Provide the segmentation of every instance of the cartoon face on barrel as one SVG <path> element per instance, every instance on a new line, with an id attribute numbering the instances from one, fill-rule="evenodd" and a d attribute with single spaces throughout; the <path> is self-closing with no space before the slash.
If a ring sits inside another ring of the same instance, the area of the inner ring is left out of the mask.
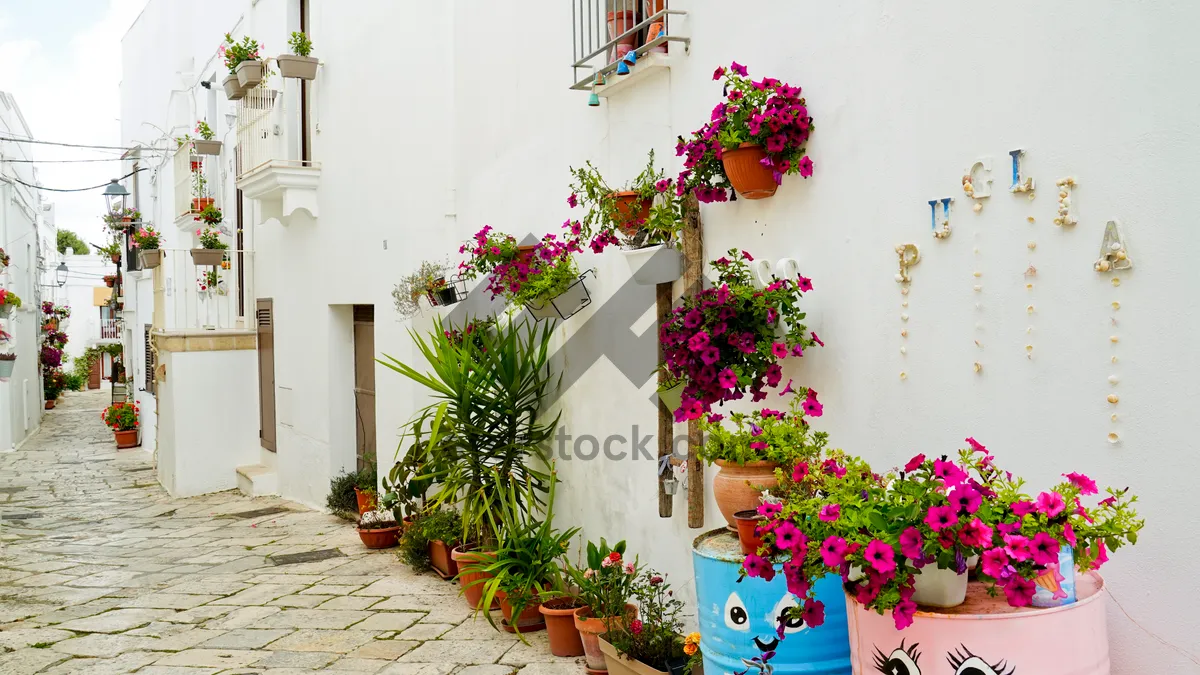
<path id="1" fill-rule="evenodd" d="M 903 638 L 897 647 L 889 652 L 882 650 L 876 644 L 874 656 L 874 671 L 886 675 L 914 675 L 950 673 L 954 675 L 1016 675 L 1016 668 L 1010 665 L 1006 659 L 992 661 L 972 652 L 966 645 L 959 645 L 946 653 L 935 655 L 931 662 L 920 649 L 920 644 L 915 642 L 906 646 Z"/>
<path id="2" fill-rule="evenodd" d="M 777 651 L 782 639 L 801 632 L 807 628 L 799 618 L 789 618 L 786 611 L 798 604 L 795 596 L 786 592 L 765 613 L 761 613 L 762 605 L 756 601 L 749 608 L 738 592 L 734 591 L 727 598 L 721 615 L 726 629 L 741 634 L 752 643 L 758 652 L 755 656 Z M 755 615 L 751 615 L 751 610 L 755 610 Z"/>

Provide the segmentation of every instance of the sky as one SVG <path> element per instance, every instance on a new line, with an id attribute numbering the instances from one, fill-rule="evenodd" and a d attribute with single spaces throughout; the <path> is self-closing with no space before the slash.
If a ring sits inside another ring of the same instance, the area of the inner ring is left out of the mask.
<path id="1" fill-rule="evenodd" d="M 0 90 L 13 94 L 34 137 L 39 140 L 96 145 L 120 145 L 119 92 L 121 73 L 120 41 L 148 0 L 0 0 Z M 75 231 L 87 242 L 103 243 L 103 227 L 100 219 L 105 207 L 101 190 L 76 193 L 42 192 L 43 200 L 55 203 L 57 227 Z M 44 187 L 75 188 L 97 185 L 120 176 L 123 163 L 109 161 L 80 163 L 38 163 L 39 179 Z M 32 148 L 36 160 L 96 159 L 120 156 L 120 152 L 37 145 Z"/>

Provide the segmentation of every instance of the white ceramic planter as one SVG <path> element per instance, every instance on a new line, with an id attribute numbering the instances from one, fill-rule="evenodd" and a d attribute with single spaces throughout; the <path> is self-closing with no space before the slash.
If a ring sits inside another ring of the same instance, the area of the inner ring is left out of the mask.
<path id="1" fill-rule="evenodd" d="M 682 273 L 682 259 L 681 252 L 673 246 L 663 244 L 637 249 L 622 249 L 622 253 L 633 274 L 634 281 L 641 285 L 655 285 L 659 283 L 668 283 L 679 279 Z"/>
<path id="2" fill-rule="evenodd" d="M 282 77 L 306 80 L 315 80 L 319 61 L 314 57 L 307 57 L 290 54 L 285 54 L 277 57 L 276 61 L 279 67 Z"/>
<path id="3" fill-rule="evenodd" d="M 223 87 L 228 100 L 238 100 L 243 98 L 245 94 L 245 89 L 240 83 L 236 74 L 232 74 L 223 79 Z"/>
<path id="4" fill-rule="evenodd" d="M 968 574 L 957 574 L 954 569 L 940 569 L 934 564 L 929 564 L 915 572 L 913 601 L 920 605 L 945 608 L 952 607 L 962 604 L 965 600 L 968 581 Z"/>
<path id="5" fill-rule="evenodd" d="M 0 362 L 0 380 L 6 380 L 11 377 L 13 371 L 15 366 L 15 360 L 2 359 Z"/>
<path id="6" fill-rule="evenodd" d="M 254 59 L 241 62 L 238 64 L 235 71 L 240 84 L 244 89 L 258 85 L 262 80 L 263 64 L 261 60 Z"/>

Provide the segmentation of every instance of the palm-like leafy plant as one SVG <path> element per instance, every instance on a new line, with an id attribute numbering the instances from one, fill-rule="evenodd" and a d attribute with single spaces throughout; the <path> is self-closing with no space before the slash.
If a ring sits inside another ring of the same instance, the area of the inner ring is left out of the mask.
<path id="1" fill-rule="evenodd" d="M 429 432 L 425 443 L 413 443 L 408 453 L 423 453 L 421 479 L 429 479 L 438 486 L 429 503 L 429 507 L 456 506 L 463 516 L 463 541 L 490 547 L 500 540 L 504 521 L 494 516 L 501 509 L 505 483 L 528 485 L 529 490 L 516 493 L 514 507 L 526 512 L 540 510 L 546 490 L 545 451 L 560 417 L 545 420 L 540 411 L 543 395 L 558 382 L 549 369 L 549 345 L 552 335 L 552 325 L 526 321 L 486 331 L 479 339 L 456 343 L 449 336 L 437 319 L 433 331 L 427 338 L 410 331 L 431 371 L 422 372 L 386 354 L 379 362 L 428 389 L 435 400 L 416 414 L 412 428 Z"/>
<path id="2" fill-rule="evenodd" d="M 517 619 L 526 608 L 546 598 L 547 592 L 561 593 L 565 588 L 563 562 L 572 537 L 579 532 L 578 526 L 561 533 L 552 527 L 553 508 L 556 480 L 555 473 L 550 471 L 546 513 L 540 520 L 523 507 L 536 499 L 532 482 L 526 483 L 520 490 L 513 481 L 505 481 L 496 475 L 502 497 L 499 508 L 487 514 L 493 530 L 504 533 L 492 556 L 479 558 L 463 567 L 462 574 L 478 573 L 482 575 L 472 584 L 483 584 L 483 598 L 477 607 L 488 608 L 499 591 L 503 591 L 511 608 L 511 626 L 519 632 Z M 490 624 L 495 625 L 493 614 L 484 610 Z"/>

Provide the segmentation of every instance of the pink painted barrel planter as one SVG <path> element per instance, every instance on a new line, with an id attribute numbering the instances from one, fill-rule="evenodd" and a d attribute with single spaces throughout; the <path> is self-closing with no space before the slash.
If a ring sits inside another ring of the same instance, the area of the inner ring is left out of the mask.
<path id="1" fill-rule="evenodd" d="M 965 672 L 1000 673 L 1054 673 L 1058 675 L 1108 675 L 1110 671 L 1105 615 L 1106 594 L 1101 576 L 1094 572 L 1076 576 L 1077 603 L 1048 609 L 1009 607 L 1004 597 L 990 598 L 981 583 L 971 582 L 965 604 L 937 612 L 918 611 L 911 626 L 898 632 L 889 612 L 882 616 L 847 596 L 851 663 L 854 675 L 868 675 L 881 672 L 905 672 L 923 675 L 954 675 Z"/>

